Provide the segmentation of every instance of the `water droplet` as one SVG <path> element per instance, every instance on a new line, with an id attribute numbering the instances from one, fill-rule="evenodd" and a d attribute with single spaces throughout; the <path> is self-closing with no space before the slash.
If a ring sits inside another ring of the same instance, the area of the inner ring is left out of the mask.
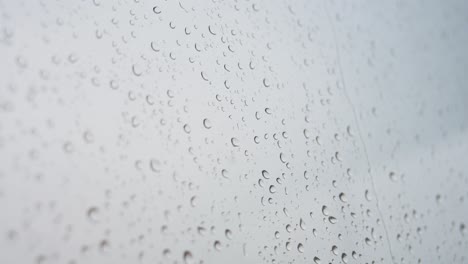
<path id="1" fill-rule="evenodd" d="M 153 12 L 156 14 L 160 14 L 161 12 L 158 6 L 154 6 L 153 8 Z"/>
<path id="2" fill-rule="evenodd" d="M 119 88 L 119 85 L 117 81 L 116 80 L 112 80 L 109 82 L 109 86 L 113 89 L 115 90 Z"/>
<path id="3" fill-rule="evenodd" d="M 232 139 L 231 137 L 231 143 L 233 147 L 239 147 L 239 140 L 237 138 L 233 137 Z"/>
<path id="4" fill-rule="evenodd" d="M 184 250 L 183 256 L 183 260 L 185 264 L 192 264 L 193 262 L 193 256 L 191 252 L 187 250 L 185 252 Z"/>
<path id="5" fill-rule="evenodd" d="M 202 71 L 201 74 L 202 79 L 206 81 L 209 81 L 208 77 L 205 75 L 207 74 Z"/>
<path id="6" fill-rule="evenodd" d="M 335 245 L 333 245 L 331 250 L 334 255 L 338 256 L 339 252 L 338 254 L 338 247 Z"/>
<path id="7" fill-rule="evenodd" d="M 205 118 L 203 121 L 203 124 L 206 129 L 210 129 L 212 126 L 212 125 L 209 119 Z"/>
<path id="8" fill-rule="evenodd" d="M 169 258 L 171 252 L 169 248 L 168 250 L 167 248 L 163 250 L 163 255 L 165 258 Z"/>
<path id="9" fill-rule="evenodd" d="M 138 117 L 137 116 L 133 116 L 131 120 L 131 123 L 132 127 L 136 128 L 137 127 L 140 125 L 140 121 Z"/>
<path id="10" fill-rule="evenodd" d="M 92 221 L 93 222 L 97 222 L 99 217 L 99 210 L 98 208 L 93 206 L 94 207 L 90 207 L 87 211 L 87 215 L 88 219 Z"/>
<path id="11" fill-rule="evenodd" d="M 339 199 L 343 202 L 347 202 L 347 199 L 345 193 L 344 194 L 343 192 L 339 194 Z"/>
<path id="12" fill-rule="evenodd" d="M 189 125 L 187 124 L 186 123 L 183 127 L 184 132 L 188 134 L 191 132 L 191 129 Z"/>
<path id="13" fill-rule="evenodd" d="M 328 216 L 329 215 L 329 211 L 327 207 L 328 206 L 323 205 L 322 207 L 322 211 L 323 215 Z"/>
<path id="14" fill-rule="evenodd" d="M 134 64 L 133 66 L 132 64 L 132 71 L 134 75 L 138 77 L 142 75 L 143 71 L 142 70 L 138 65 Z"/>
<path id="15" fill-rule="evenodd" d="M 365 197 L 367 201 L 372 201 L 372 197 L 369 191 L 370 190 L 365 190 Z"/>
<path id="16" fill-rule="evenodd" d="M 302 230 L 306 230 L 305 222 L 304 222 L 302 218 L 301 218 L 299 222 L 299 226 Z"/>
<path id="17" fill-rule="evenodd" d="M 152 96 L 151 95 L 147 95 L 145 99 L 146 99 L 146 101 L 149 105 L 153 105 L 154 104 L 154 100 Z"/>
<path id="18" fill-rule="evenodd" d="M 215 250 L 220 251 L 222 247 L 221 243 L 219 242 L 221 241 L 216 240 L 213 245 Z"/>
<path id="19" fill-rule="evenodd" d="M 337 152 L 335 153 L 335 157 L 338 161 L 342 161 L 341 156 L 339 152 Z"/>
<path id="20" fill-rule="evenodd" d="M 269 179 L 270 177 L 269 172 L 265 170 L 262 170 L 262 175 L 265 179 Z"/>
<path id="21" fill-rule="evenodd" d="M 99 245 L 99 248 L 102 253 L 105 253 L 109 251 L 110 245 L 108 241 L 106 240 L 102 240 Z"/>
<path id="22" fill-rule="evenodd" d="M 365 239 L 365 243 L 370 246 L 371 246 L 371 239 L 367 237 Z"/>
<path id="23" fill-rule="evenodd" d="M 254 137 L 254 142 L 257 144 L 261 143 L 260 142 L 260 138 L 257 136 Z"/>
<path id="24" fill-rule="evenodd" d="M 92 132 L 89 131 L 85 131 L 83 135 L 83 139 L 84 139 L 86 143 L 92 143 L 94 141 L 94 137 L 92 133 Z"/>
<path id="25" fill-rule="evenodd" d="M 304 251 L 304 247 L 302 243 L 299 243 L 297 247 L 297 250 L 301 253 L 305 252 Z"/>
<path id="26" fill-rule="evenodd" d="M 352 130 L 350 126 L 347 126 L 347 132 L 349 136 L 353 137 L 354 135 Z"/>
<path id="27" fill-rule="evenodd" d="M 348 258 L 346 253 L 343 253 L 341 257 L 343 262 L 346 264 L 347 262 L 348 264 Z"/>
<path id="28" fill-rule="evenodd" d="M 64 142 L 63 149 L 66 153 L 72 153 L 74 151 L 74 147 L 72 143 L 70 142 L 66 142 L 65 144 Z"/>
<path id="29" fill-rule="evenodd" d="M 270 185 L 269 190 L 271 194 L 272 192 L 272 194 L 276 192 L 276 187 L 274 185 Z"/>
<path id="30" fill-rule="evenodd" d="M 77 62 L 78 60 L 78 59 L 76 55 L 72 53 L 72 55 L 71 53 L 68 57 L 68 61 L 73 64 Z"/>
<path id="31" fill-rule="evenodd" d="M 160 169 L 159 169 L 161 165 L 160 161 L 156 159 L 151 159 L 150 162 L 150 168 L 152 171 L 157 173 L 160 172 Z"/>
<path id="32" fill-rule="evenodd" d="M 261 179 L 259 179 L 258 182 L 259 186 L 261 187 L 265 186 L 262 184 L 265 182 Z"/>
<path id="33" fill-rule="evenodd" d="M 232 231 L 230 229 L 226 229 L 225 231 L 225 235 L 227 239 L 232 239 Z"/>
<path id="34" fill-rule="evenodd" d="M 197 198 L 196 196 L 192 196 L 190 200 L 190 203 L 192 207 L 195 207 L 196 206 L 196 202 Z"/>
<path id="35" fill-rule="evenodd" d="M 206 229 L 203 227 L 199 226 L 198 228 L 197 226 L 197 230 L 199 234 L 199 235 L 204 236 Z"/>
<path id="36" fill-rule="evenodd" d="M 397 177 L 395 173 L 395 171 L 394 173 L 393 171 L 389 173 L 389 177 L 391 181 L 396 182 L 397 181 Z"/>

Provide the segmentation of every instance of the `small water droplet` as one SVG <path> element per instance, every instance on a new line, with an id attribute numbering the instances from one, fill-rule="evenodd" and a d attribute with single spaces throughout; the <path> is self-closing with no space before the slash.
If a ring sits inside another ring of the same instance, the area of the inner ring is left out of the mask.
<path id="1" fill-rule="evenodd" d="M 227 239 L 232 239 L 232 231 L 230 229 L 226 229 L 225 231 L 225 235 Z"/>
<path id="2" fill-rule="evenodd" d="M 306 230 L 305 222 L 304 222 L 302 218 L 301 218 L 299 222 L 299 226 L 302 230 Z"/>
<path id="3" fill-rule="evenodd" d="M 153 8 L 153 12 L 156 14 L 160 14 L 161 12 L 158 6 L 154 6 Z"/>
<path id="4" fill-rule="evenodd" d="M 142 75 L 143 71 L 142 70 L 138 65 L 134 64 L 133 66 L 132 64 L 132 71 L 134 75 L 138 77 Z"/>
<path id="5" fill-rule="evenodd" d="M 195 207 L 196 206 L 196 202 L 197 198 L 196 196 L 192 196 L 190 200 L 190 203 L 192 207 Z"/>
<path id="6" fill-rule="evenodd" d="M 91 131 L 85 131 L 83 135 L 83 139 L 84 139 L 86 143 L 92 143 L 94 141 L 94 137 Z"/>
<path id="7" fill-rule="evenodd" d="M 140 121 L 138 117 L 137 116 L 133 116 L 131 120 L 131 123 L 132 127 L 136 128 L 137 127 L 140 125 Z"/>
<path id="8" fill-rule="evenodd" d="M 227 170 L 226 169 L 222 169 L 221 174 L 224 178 L 229 178 L 229 174 Z"/>
<path id="9" fill-rule="evenodd" d="M 326 205 L 323 205 L 322 207 L 322 211 L 323 215 L 328 216 L 329 215 L 329 211 Z"/>
<path id="10" fill-rule="evenodd" d="M 260 138 L 258 136 L 254 136 L 254 142 L 257 144 L 261 143 L 260 142 Z"/>
<path id="11" fill-rule="evenodd" d="M 193 256 L 191 252 L 187 250 L 185 252 L 184 250 L 183 256 L 183 260 L 185 264 L 192 264 L 193 262 Z"/>
<path id="12" fill-rule="evenodd" d="M 345 192 L 344 194 L 343 192 L 339 194 L 339 199 L 343 202 L 347 202 L 347 198 L 345 194 Z"/>
<path id="13" fill-rule="evenodd" d="M 99 219 L 99 210 L 98 208 L 93 206 L 94 207 L 90 207 L 87 211 L 87 215 L 88 219 L 92 221 L 93 222 L 97 222 Z"/>
<path id="14" fill-rule="evenodd" d="M 348 258 L 346 253 L 343 253 L 341 257 L 343 262 L 346 264 L 347 262 L 348 264 Z"/>
<path id="15" fill-rule="evenodd" d="M 367 201 L 372 201 L 372 197 L 369 191 L 370 190 L 365 190 L 365 197 Z"/>
<path id="16" fill-rule="evenodd" d="M 216 240 L 213 245 L 215 250 L 220 251 L 222 248 L 221 242 L 217 240 Z"/>
<path id="17" fill-rule="evenodd" d="M 191 132 L 191 129 L 189 125 L 187 124 L 186 123 L 183 127 L 184 132 L 188 134 Z"/>
<path id="18" fill-rule="evenodd" d="M 239 140 L 237 138 L 233 137 L 231 139 L 231 143 L 233 147 L 239 147 Z"/>
<path id="19" fill-rule="evenodd" d="M 151 95 L 147 95 L 145 99 L 146 99 L 146 101 L 149 105 L 153 105 L 154 104 L 154 100 L 152 96 Z"/>
<path id="20" fill-rule="evenodd" d="M 108 241 L 106 240 L 102 240 L 99 245 L 99 248 L 102 253 L 105 253 L 109 251 L 110 245 Z"/>
<path id="21" fill-rule="evenodd" d="M 64 142 L 63 149 L 66 153 L 72 153 L 74 151 L 74 147 L 72 143 L 70 142 L 66 142 L 65 144 Z"/>
<path id="22" fill-rule="evenodd" d="M 299 243 L 297 247 L 297 250 L 301 253 L 305 252 L 304 251 L 304 247 L 302 243 Z"/>
<path id="23" fill-rule="evenodd" d="M 161 165 L 160 161 L 156 159 L 151 159 L 150 162 L 150 169 L 154 172 L 160 172 L 160 169 L 159 169 Z"/>
<path id="24" fill-rule="evenodd" d="M 170 257 L 170 253 L 171 253 L 170 249 L 167 249 L 167 248 L 163 250 L 163 255 L 165 258 L 169 258 Z"/>
<path id="25" fill-rule="evenodd" d="M 333 245 L 331 250 L 334 255 L 338 256 L 339 252 L 338 254 L 338 247 L 335 245 Z"/>
<path id="26" fill-rule="evenodd" d="M 203 121 L 203 124 L 206 129 L 210 129 L 212 126 L 212 125 L 209 119 L 205 118 Z"/>
<path id="27" fill-rule="evenodd" d="M 271 194 L 272 192 L 272 194 L 276 192 L 276 187 L 274 185 L 270 185 L 269 190 Z"/>
<path id="28" fill-rule="evenodd" d="M 396 172 L 391 171 L 389 174 L 389 177 L 391 181 L 396 182 L 397 181 L 397 177 L 395 173 Z"/>
<path id="29" fill-rule="evenodd" d="M 286 250 L 289 251 L 291 250 L 291 246 L 290 242 L 286 242 L 285 247 L 286 245 Z"/>

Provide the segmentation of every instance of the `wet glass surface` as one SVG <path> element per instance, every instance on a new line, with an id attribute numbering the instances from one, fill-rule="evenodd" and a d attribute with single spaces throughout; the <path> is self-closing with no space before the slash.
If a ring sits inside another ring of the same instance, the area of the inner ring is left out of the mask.
<path id="1" fill-rule="evenodd" d="M 186 263 L 467 263 L 468 183 L 468 69 L 468 4 L 463 1 L 188 1 L 16 1 L 0 0 L 0 263 Z"/>

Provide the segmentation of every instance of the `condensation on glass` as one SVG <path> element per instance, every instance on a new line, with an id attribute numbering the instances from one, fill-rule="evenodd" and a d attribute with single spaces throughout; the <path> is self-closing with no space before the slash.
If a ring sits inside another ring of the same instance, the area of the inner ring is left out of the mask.
<path id="1" fill-rule="evenodd" d="M 463 1 L 347 1 L 341 0 L 305 1 L 208 1 L 80 0 L 76 1 L 0 0 L 0 263 L 68 264 L 91 263 L 401 263 L 468 263 L 468 173 L 468 51 L 468 4 Z"/>

